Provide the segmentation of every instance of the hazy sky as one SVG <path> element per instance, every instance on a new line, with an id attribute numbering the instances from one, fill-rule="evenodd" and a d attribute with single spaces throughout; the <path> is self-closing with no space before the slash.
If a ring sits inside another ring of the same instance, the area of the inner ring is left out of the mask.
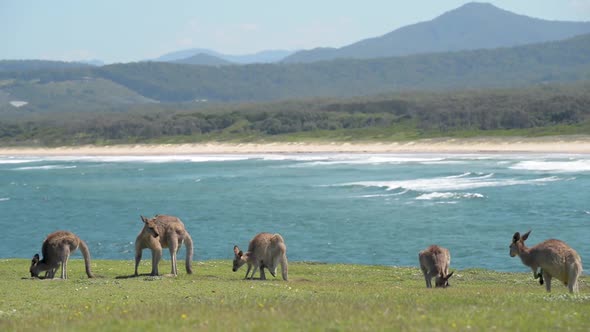
<path id="1" fill-rule="evenodd" d="M 292 1 L 270 0 L 171 0 L 167 1 L 129 0 L 0 0 L 0 59 L 27 59 L 76 60 L 99 59 L 108 63 L 137 61 L 157 57 L 168 52 L 191 48 L 206 48 L 229 54 L 246 54 L 269 49 L 307 49 L 321 46 L 340 47 L 366 38 L 379 36 L 405 25 L 428 20 L 468 2 L 464 0 L 374 0 L 353 1 L 333 0 L 296 0 Z M 498 7 L 520 14 L 551 20 L 590 21 L 590 0 L 499 0 L 489 2 Z"/>

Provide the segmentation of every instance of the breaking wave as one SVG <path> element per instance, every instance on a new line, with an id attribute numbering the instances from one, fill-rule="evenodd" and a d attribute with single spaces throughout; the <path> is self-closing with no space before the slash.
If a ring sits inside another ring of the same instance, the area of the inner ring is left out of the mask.
<path id="1" fill-rule="evenodd" d="M 464 193 L 444 192 L 434 192 L 420 195 L 415 199 L 420 200 L 427 200 L 448 199 L 471 199 L 484 198 L 484 195 L 477 193 Z"/>
<path id="2" fill-rule="evenodd" d="M 583 160 L 559 161 L 533 161 L 535 160 L 527 161 L 521 161 L 510 167 L 512 169 L 521 170 L 540 171 L 563 172 L 590 172 L 590 159 L 581 159 Z"/>
<path id="3" fill-rule="evenodd" d="M 43 166 L 32 166 L 15 168 L 14 170 L 47 170 L 66 169 L 70 169 L 78 167 L 74 165 L 45 165 Z"/>
<path id="4" fill-rule="evenodd" d="M 410 180 L 390 181 L 365 181 L 345 183 L 339 186 L 343 186 L 379 187 L 388 190 L 404 189 L 421 192 L 445 192 L 461 190 L 466 190 L 489 187 L 496 187 L 520 185 L 537 185 L 549 182 L 561 181 L 563 179 L 553 176 L 534 179 L 495 179 L 493 173 L 486 174 L 481 176 L 473 176 L 469 173 L 465 173 L 459 175 L 443 177 L 414 179 Z"/>

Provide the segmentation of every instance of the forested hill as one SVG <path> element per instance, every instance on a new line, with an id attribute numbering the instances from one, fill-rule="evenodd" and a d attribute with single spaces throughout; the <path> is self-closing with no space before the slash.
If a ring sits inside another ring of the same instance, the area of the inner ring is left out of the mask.
<path id="1" fill-rule="evenodd" d="M 337 140 L 352 141 L 365 140 L 392 141 L 433 137 L 463 137 L 500 135 L 504 136 L 517 135 L 522 136 L 588 134 L 590 130 L 590 84 L 586 83 L 543 85 L 528 88 L 472 90 L 438 93 L 426 92 L 393 94 L 355 98 L 301 100 L 282 102 L 213 105 L 204 109 L 171 110 L 164 105 L 158 110 L 117 113 L 35 114 L 0 118 L 0 145 L 60 145 L 128 143 L 178 143 L 227 140 L 238 141 L 266 141 Z"/>
<path id="2" fill-rule="evenodd" d="M 63 111 L 62 104 L 70 99 L 75 100 L 75 106 L 80 110 L 94 110 L 98 107 L 121 110 L 138 101 L 182 102 L 205 101 L 209 102 L 226 101 L 261 101 L 315 97 L 334 97 L 368 95 L 385 92 L 415 90 L 445 90 L 469 88 L 526 86 L 531 84 L 590 80 L 590 34 L 562 41 L 490 50 L 480 50 L 363 60 L 338 60 L 308 64 L 268 64 L 212 67 L 149 62 L 121 64 L 73 69 L 8 72 L 0 72 L 0 109 L 10 107 L 2 103 L 4 94 L 30 103 L 22 109 L 47 112 L 56 110 Z M 96 95 L 103 95 L 106 82 L 109 90 L 100 104 L 96 104 Z M 83 107 L 86 99 L 93 100 L 88 108 Z"/>
<path id="3" fill-rule="evenodd" d="M 340 48 L 321 48 L 297 52 L 282 60 L 289 63 L 300 62 L 311 62 L 341 58 L 373 58 L 439 52 L 505 47 L 565 39 L 581 34 L 590 33 L 590 22 L 572 22 L 543 20 L 513 13 L 486 3 L 469 3 L 450 11 L 432 20 L 406 26 L 393 31 L 382 36 L 363 40 Z"/>

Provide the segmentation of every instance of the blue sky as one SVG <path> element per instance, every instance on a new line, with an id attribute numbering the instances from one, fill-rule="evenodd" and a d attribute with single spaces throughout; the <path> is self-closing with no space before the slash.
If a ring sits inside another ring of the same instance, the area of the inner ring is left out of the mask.
<path id="1" fill-rule="evenodd" d="M 468 2 L 463 0 L 367 0 L 361 1 L 319 0 L 275 1 L 265 0 L 191 0 L 152 1 L 148 0 L 0 0 L 0 59 L 23 59 L 78 60 L 99 59 L 108 63 L 138 61 L 157 57 L 168 52 L 192 48 L 206 48 L 229 54 L 246 54 L 268 49 L 307 49 L 317 47 L 340 47 L 366 38 L 379 36 L 406 25 L 428 20 Z M 590 21 L 590 0 L 498 0 L 489 2 L 498 7 L 520 14 L 551 20 Z"/>

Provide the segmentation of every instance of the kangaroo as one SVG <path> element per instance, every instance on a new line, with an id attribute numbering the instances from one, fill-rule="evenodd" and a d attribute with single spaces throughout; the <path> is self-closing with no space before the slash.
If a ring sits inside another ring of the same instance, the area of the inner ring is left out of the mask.
<path id="1" fill-rule="evenodd" d="M 531 268 L 535 279 L 541 278 L 540 284 L 543 284 L 544 279 L 547 292 L 551 292 L 551 280 L 554 277 L 563 282 L 568 288 L 570 293 L 578 292 L 578 279 L 582 272 L 582 262 L 580 257 L 575 250 L 562 241 L 555 239 L 550 239 L 542 242 L 530 248 L 526 247 L 524 242 L 529 238 L 530 230 L 521 236 L 519 232 L 514 233 L 510 249 L 510 257 L 519 256 L 523 264 Z M 541 272 L 536 272 L 539 267 Z"/>
<path id="2" fill-rule="evenodd" d="M 182 221 L 177 217 L 165 215 L 157 215 L 149 219 L 141 215 L 144 226 L 136 238 L 135 247 L 135 276 L 138 276 L 138 266 L 142 256 L 142 250 L 146 248 L 151 249 L 152 255 L 152 267 L 151 276 L 159 276 L 158 265 L 162 255 L 162 248 L 169 248 L 172 264 L 171 274 L 177 277 L 177 260 L 176 256 L 177 252 L 184 242 L 186 250 L 186 259 L 185 263 L 187 273 L 192 275 L 193 242 Z"/>
<path id="3" fill-rule="evenodd" d="M 89 278 L 93 278 L 90 266 L 90 252 L 85 242 L 76 235 L 68 231 L 57 231 L 48 235 L 42 245 L 42 253 L 43 257 L 41 260 L 38 253 L 33 256 L 30 268 L 31 277 L 38 278 L 40 272 L 46 271 L 45 278 L 49 278 L 53 279 L 60 264 L 61 264 L 61 279 L 67 279 L 67 265 L 70 254 L 79 248 L 85 260 L 85 267 L 86 273 Z"/>
<path id="4" fill-rule="evenodd" d="M 288 281 L 288 263 L 286 253 L 287 249 L 284 240 L 280 234 L 258 233 L 249 243 L 248 252 L 244 253 L 240 250 L 238 246 L 234 246 L 234 251 L 235 257 L 233 263 L 233 272 L 235 272 L 243 265 L 247 262 L 248 268 L 246 274 L 245 279 L 253 279 L 255 273 L 260 267 L 260 280 L 266 280 L 264 268 L 267 268 L 274 278 L 276 275 L 276 268 L 280 262 L 283 281 Z M 250 278 L 248 276 L 253 266 L 254 267 Z"/>
<path id="5" fill-rule="evenodd" d="M 454 271 L 449 274 L 448 272 L 451 258 L 449 250 L 445 248 L 436 245 L 432 245 L 419 252 L 419 261 L 421 269 L 425 279 L 427 288 L 432 288 L 431 279 L 435 276 L 435 287 L 440 287 L 445 288 L 449 286 L 448 280 L 453 275 Z"/>

